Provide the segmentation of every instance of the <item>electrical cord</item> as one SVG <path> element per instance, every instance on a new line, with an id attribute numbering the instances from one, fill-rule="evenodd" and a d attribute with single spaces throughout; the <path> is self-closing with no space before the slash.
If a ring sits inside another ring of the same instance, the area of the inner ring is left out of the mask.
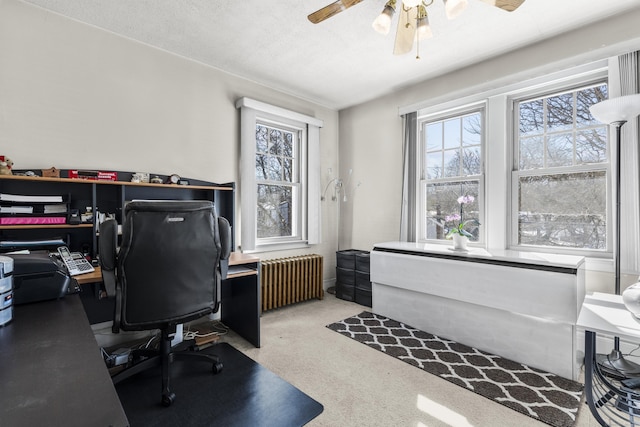
<path id="1" fill-rule="evenodd" d="M 100 349 L 104 359 L 106 360 L 110 358 L 111 356 L 104 350 L 105 349 L 101 347 Z"/>
<path id="2" fill-rule="evenodd" d="M 183 332 L 183 339 L 187 340 L 191 339 L 208 337 L 213 336 L 222 336 L 227 334 L 229 329 L 228 327 L 220 322 L 216 322 L 208 325 L 212 330 L 211 332 L 203 333 L 196 329 L 191 332 L 191 325 L 189 325 L 188 329 Z"/>
<path id="3" fill-rule="evenodd" d="M 634 355 L 633 353 L 640 349 L 640 344 L 638 344 L 635 348 L 628 353 L 626 354 L 624 354 L 624 356 L 635 357 L 640 357 L 640 355 Z"/>
<path id="4" fill-rule="evenodd" d="M 147 344 L 142 344 L 137 347 L 137 349 L 149 349 L 150 345 L 154 342 L 152 341 L 156 340 L 158 337 L 157 333 L 156 335 L 151 336 L 149 340 L 145 343 Z"/>

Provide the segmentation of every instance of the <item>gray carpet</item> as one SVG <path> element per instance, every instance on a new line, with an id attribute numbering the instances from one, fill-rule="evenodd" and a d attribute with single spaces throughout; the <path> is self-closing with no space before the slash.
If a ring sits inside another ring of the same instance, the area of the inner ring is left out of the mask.
<path id="1" fill-rule="evenodd" d="M 582 398 L 583 384 L 549 373 L 436 336 L 388 318 L 365 311 L 357 315 L 326 326 L 332 330 L 394 357 L 519 412 L 555 427 L 570 427 L 574 425 Z"/>

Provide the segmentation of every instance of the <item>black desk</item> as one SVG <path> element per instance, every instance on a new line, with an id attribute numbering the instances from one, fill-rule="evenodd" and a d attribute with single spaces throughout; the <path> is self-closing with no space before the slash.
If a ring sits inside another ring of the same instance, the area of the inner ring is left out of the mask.
<path id="1" fill-rule="evenodd" d="M 223 323 L 256 347 L 260 347 L 261 286 L 260 281 L 260 260 L 255 256 L 233 252 L 229 259 L 229 271 L 226 279 L 221 282 L 221 319 Z"/>
<path id="2" fill-rule="evenodd" d="M 71 295 L 59 300 L 14 306 L 13 321 L 0 328 L 0 425 L 12 427 L 54 426 L 77 427 L 95 426 L 121 427 L 129 424 L 102 358 L 79 295 Z M 233 253 L 229 263 L 231 270 L 222 284 L 222 321 L 256 347 L 260 347 L 260 260 L 253 256 Z M 78 277 L 81 284 L 93 283 L 101 280 L 100 274 L 89 274 Z"/>
<path id="3" fill-rule="evenodd" d="M 0 425 L 13 427 L 54 426 L 77 427 L 96 426 L 128 426 L 128 422 L 102 358 L 79 297 L 72 295 L 59 300 L 14 306 L 13 321 L 0 329 Z"/>

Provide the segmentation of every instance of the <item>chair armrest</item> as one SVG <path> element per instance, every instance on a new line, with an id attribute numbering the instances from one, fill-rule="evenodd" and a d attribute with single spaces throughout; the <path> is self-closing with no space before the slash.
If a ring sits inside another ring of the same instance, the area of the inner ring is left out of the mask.
<path id="1" fill-rule="evenodd" d="M 231 228 L 229 223 L 227 219 L 223 217 L 218 217 L 218 224 L 221 246 L 221 260 L 226 260 L 229 258 L 231 251 Z"/>
<path id="2" fill-rule="evenodd" d="M 109 297 L 114 297 L 116 294 L 116 275 L 117 253 L 117 223 L 115 219 L 108 219 L 100 224 L 99 249 L 99 259 L 106 292 Z"/>

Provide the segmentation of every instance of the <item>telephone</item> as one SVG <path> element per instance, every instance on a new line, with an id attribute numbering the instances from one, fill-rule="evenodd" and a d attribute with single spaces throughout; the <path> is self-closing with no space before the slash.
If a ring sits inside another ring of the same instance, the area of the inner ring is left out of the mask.
<path id="1" fill-rule="evenodd" d="M 77 252 L 71 253 L 66 246 L 58 247 L 58 252 L 62 260 L 66 266 L 71 276 L 87 273 L 95 271 L 94 267 L 91 264 L 82 254 Z"/>

